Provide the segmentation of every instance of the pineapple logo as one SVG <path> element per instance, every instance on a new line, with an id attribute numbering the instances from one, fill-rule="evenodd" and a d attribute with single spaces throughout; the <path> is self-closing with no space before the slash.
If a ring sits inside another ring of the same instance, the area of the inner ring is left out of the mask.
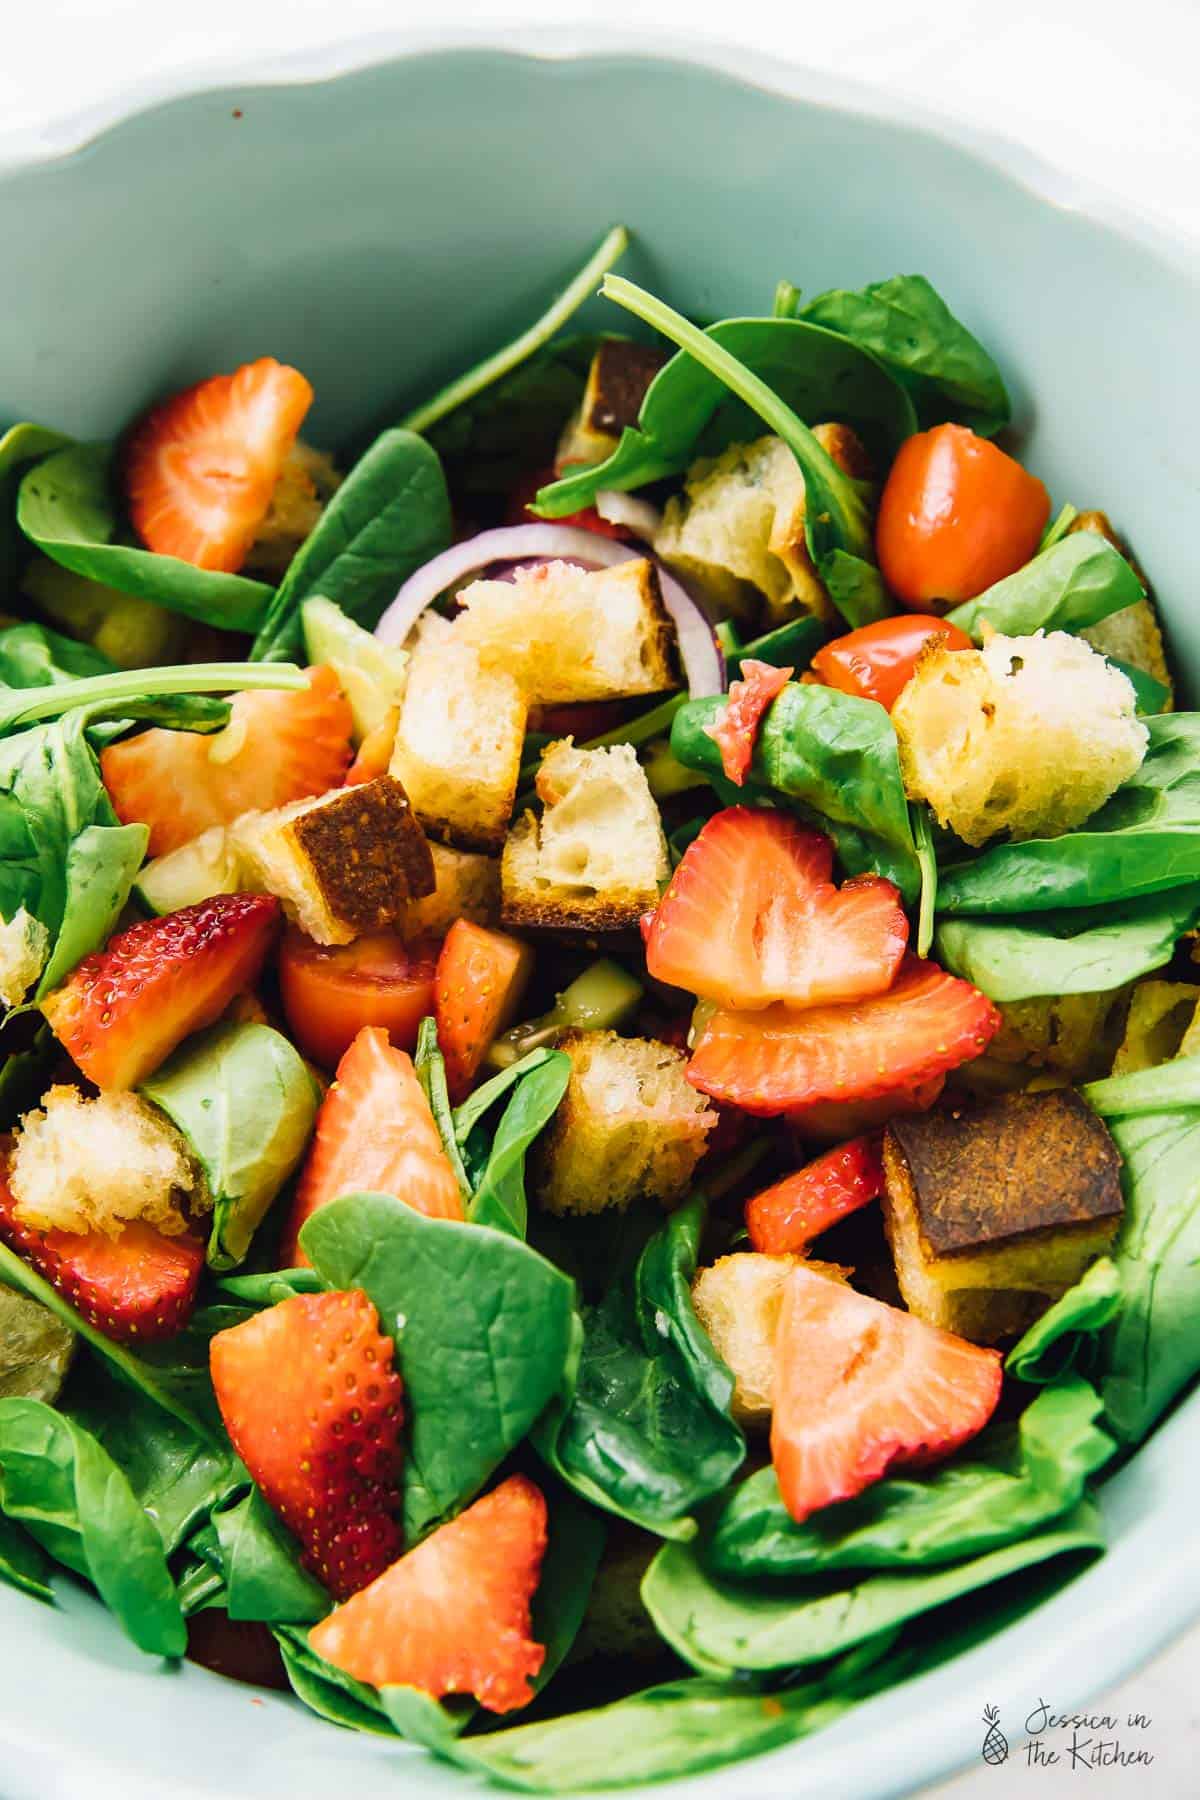
<path id="1" fill-rule="evenodd" d="M 1008 1759 L 1009 1751 L 1008 1742 L 1000 1728 L 998 1708 L 991 1706 L 986 1706 L 982 1715 L 984 1721 L 988 1728 L 982 1744 L 981 1753 L 983 1759 L 988 1765 L 997 1766 L 1002 1764 Z"/>

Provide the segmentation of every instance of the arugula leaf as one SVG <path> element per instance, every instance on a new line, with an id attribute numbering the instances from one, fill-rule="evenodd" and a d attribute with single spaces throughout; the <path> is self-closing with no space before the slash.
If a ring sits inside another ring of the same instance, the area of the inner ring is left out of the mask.
<path id="1" fill-rule="evenodd" d="M 507 1453 L 520 1442 L 563 1381 L 574 1316 L 572 1282 L 537 1253 L 509 1235 L 478 1225 L 429 1219 L 387 1195 L 351 1195 L 329 1203 L 310 1218 L 301 1232 L 301 1245 L 318 1274 L 333 1288 L 363 1287 L 376 1307 L 383 1328 L 395 1337 L 397 1363 L 411 1407 L 412 1424 L 405 1467 L 405 1530 L 410 1543 L 475 1494 Z"/>
<path id="2" fill-rule="evenodd" d="M 698 1545 L 675 1542 L 663 1545 L 643 1580 L 642 1599 L 664 1639 L 700 1673 L 721 1676 L 738 1672 L 801 1668 L 819 1663 L 885 1631 L 1015 1573 L 1063 1555 L 1097 1551 L 1104 1546 L 1103 1523 L 1097 1510 L 1086 1500 L 1052 1527 L 975 1557 L 929 1570 L 909 1569 L 876 1573 L 844 1584 L 821 1584 L 809 1593 L 785 1585 L 777 1589 L 719 1580 L 705 1569 Z"/>
<path id="3" fill-rule="evenodd" d="M 584 1310 L 584 1336 L 576 1371 L 534 1431 L 534 1443 L 551 1468 L 584 1498 L 659 1535 L 683 1538 L 695 1533 L 694 1509 L 726 1485 L 745 1458 L 745 1440 L 729 1413 L 734 1380 L 694 1315 L 690 1292 L 706 1210 L 704 1197 L 696 1196 L 647 1239 L 644 1222 L 634 1219 L 626 1252 L 601 1303 Z"/>
<path id="4" fill-rule="evenodd" d="M 409 430 L 395 429 L 383 432 L 359 460 L 331 498 L 309 536 L 298 549 L 266 611 L 250 654 L 254 661 L 278 662 L 299 654 L 304 643 L 299 607 L 305 599 L 318 594 L 336 603 L 349 618 L 370 630 L 402 584 L 419 567 L 448 547 L 452 535 L 449 496 L 437 454 L 425 440 Z"/>
<path id="5" fill-rule="evenodd" d="M 671 749 L 678 762 L 707 775 L 727 805 L 750 797 L 779 798 L 831 835 L 847 874 L 878 873 L 894 881 L 910 905 L 918 901 L 922 875 L 901 776 L 896 735 L 887 712 L 878 704 L 814 684 L 788 683 L 764 717 L 744 789 L 724 786 L 720 751 L 706 730 L 726 701 L 721 696 L 693 701 L 682 707 L 672 728 Z"/>
<path id="6" fill-rule="evenodd" d="M 48 1582 L 50 1562 L 38 1544 L 13 1522 L 0 1513 L 0 1582 L 5 1582 L 37 1598 L 52 1602 L 53 1594 Z"/>
<path id="7" fill-rule="evenodd" d="M 1096 1424 L 1102 1402 L 1087 1382 L 1070 1376 L 1040 1392 L 1015 1423 L 994 1424 L 968 1451 L 924 1474 L 884 1479 L 857 1498 L 826 1508 L 798 1525 L 784 1507 L 773 1468 L 762 1469 L 724 1499 L 709 1522 L 700 1555 L 713 1575 L 745 1581 L 792 1579 L 838 1569 L 925 1567 L 992 1551 L 1045 1526 L 1080 1503 L 1088 1479 L 1110 1460 L 1117 1446 Z"/>
<path id="8" fill-rule="evenodd" d="M 923 427 L 948 420 L 964 424 L 989 437 L 1010 421 L 1011 405 L 1002 377 L 992 357 L 950 310 L 925 276 L 898 275 L 858 291 L 831 290 L 806 303 L 799 316 L 843 335 L 870 351 L 904 383 L 916 405 Z"/>
<path id="9" fill-rule="evenodd" d="M 225 1604 L 229 1619 L 280 1624 L 313 1623 L 327 1615 L 332 1603 L 324 1587 L 301 1566 L 298 1547 L 255 1488 L 213 1512 L 212 1520 L 216 1533 L 226 1597 Z"/>
<path id="10" fill-rule="evenodd" d="M 0 1282 L 0 1398 L 23 1396 L 53 1403 L 58 1397 L 71 1364 L 76 1346 L 75 1334 L 57 1316 L 25 1294 Z"/>
<path id="11" fill-rule="evenodd" d="M 71 444 L 38 463 L 22 478 L 17 499 L 17 520 L 21 533 L 53 560 L 76 573 L 126 593 L 134 594 L 194 620 L 228 630 L 255 632 L 266 615 L 273 591 L 266 584 L 235 574 L 201 569 L 180 559 L 115 541 L 121 528 L 113 498 L 117 452 L 112 444 Z"/>
<path id="12" fill-rule="evenodd" d="M 316 1083 L 298 1052 L 282 1034 L 265 1025 L 247 1022 L 221 1025 L 187 1041 L 138 1091 L 165 1112 L 189 1143 L 204 1172 L 213 1207 L 207 1261 L 216 1270 L 230 1270 L 244 1260 L 260 1222 L 301 1159 L 314 1125 L 319 1099 Z"/>
<path id="13" fill-rule="evenodd" d="M 1065 912 L 1037 914 L 1032 919 L 944 918 L 936 929 L 937 957 L 951 972 L 970 981 L 995 1001 L 1006 1003 L 1037 996 L 1111 991 L 1169 963 L 1179 937 L 1200 925 L 1200 883 L 1194 882 L 1135 900 Z"/>
<path id="14" fill-rule="evenodd" d="M 470 1220 L 525 1238 L 528 1214 L 524 1180 L 527 1152 L 555 1113 L 570 1080 L 572 1062 L 564 1053 L 550 1050 L 535 1068 L 526 1070 L 499 1120 L 482 1172 L 475 1186 L 468 1213 Z"/>
<path id="15" fill-rule="evenodd" d="M 1143 599 L 1145 590 L 1130 564 L 1110 542 L 1091 531 L 1073 533 L 1041 551 L 1019 570 L 993 585 L 977 597 L 950 610 L 946 619 L 979 642 L 984 623 L 1008 636 L 1031 635 L 1038 630 L 1080 632 Z"/>
<path id="16" fill-rule="evenodd" d="M 126 1477 L 95 1438 L 52 1407 L 30 1398 L 0 1399 L 0 1509 L 21 1523 L 53 1558 L 92 1582 L 134 1644 L 149 1654 L 179 1658 L 186 1648 L 186 1628 L 159 1534 L 141 1508 Z"/>

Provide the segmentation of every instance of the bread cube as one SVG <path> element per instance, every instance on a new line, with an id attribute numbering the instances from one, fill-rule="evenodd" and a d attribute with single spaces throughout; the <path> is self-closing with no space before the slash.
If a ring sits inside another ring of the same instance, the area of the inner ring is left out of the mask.
<path id="1" fill-rule="evenodd" d="M 582 401 L 562 434 L 556 457 L 556 468 L 565 473 L 571 464 L 592 464 L 602 461 L 615 449 L 622 430 L 636 424 L 644 396 L 654 376 L 668 359 L 668 353 L 658 347 L 621 339 L 604 339 L 592 357 Z"/>
<path id="2" fill-rule="evenodd" d="M 388 775 L 350 788 L 336 789 L 311 801 L 300 801 L 267 813 L 249 813 L 232 826 L 231 841 L 249 886 L 279 896 L 288 917 L 319 944 L 346 944 L 362 933 L 386 928 L 402 917 L 409 902 L 434 893 L 435 879 L 431 851 L 400 782 Z"/>
<path id="3" fill-rule="evenodd" d="M 535 1190 L 542 1206 L 557 1214 L 581 1214 L 628 1206 L 637 1197 L 653 1199 L 668 1207 L 683 1199 L 716 1117 L 707 1100 L 685 1080 L 686 1054 L 655 1040 L 623 1038 L 610 1031 L 570 1031 L 560 1037 L 556 1046 L 571 1058 L 572 1073 L 562 1101 L 538 1148 Z"/>
<path id="4" fill-rule="evenodd" d="M 289 453 L 271 497 L 271 503 L 246 556 L 245 571 L 279 581 L 302 542 L 311 534 L 328 502 L 343 480 L 330 456 L 297 439 Z"/>
<path id="5" fill-rule="evenodd" d="M 1152 599 L 1148 597 L 1109 616 L 1081 634 L 1094 648 L 1148 674 L 1165 685 L 1169 696 L 1164 711 L 1173 708 L 1173 685 L 1156 608 Z M 1106 514 L 1098 509 L 1078 513 L 1068 532 L 1090 531 L 1102 536 L 1128 559 L 1146 588 L 1146 579 Z"/>
<path id="6" fill-rule="evenodd" d="M 409 904 L 396 922 L 396 928 L 408 944 L 424 937 L 443 937 L 457 918 L 465 918 L 484 926 L 498 923 L 500 915 L 500 859 L 479 853 L 463 852 L 435 842 L 430 845 L 435 884 L 433 893 Z"/>
<path id="7" fill-rule="evenodd" d="M 979 1343 L 992 1343 L 1020 1332 L 1067 1290 L 1111 1243 L 1122 1217 L 1121 1158 L 1106 1127 L 1072 1089 L 1062 1088 L 1047 1092 L 1011 1094 L 968 1110 L 938 1110 L 893 1120 L 885 1132 L 883 1216 L 905 1305 L 917 1317 Z"/>
<path id="8" fill-rule="evenodd" d="M 110 1092 L 88 1099 L 72 1086 L 55 1086 L 46 1093 L 41 1106 L 20 1119 L 7 1174 L 20 1222 L 38 1229 L 85 1233 L 99 1230 L 116 1237 L 127 1222 L 139 1220 L 170 1236 L 187 1230 L 185 1203 L 197 1209 L 211 1204 L 201 1177 L 183 1138 L 160 1111 L 131 1092 Z"/>
<path id="9" fill-rule="evenodd" d="M 669 879 L 669 857 L 659 813 L 634 749 L 627 744 L 592 750 L 576 749 L 569 738 L 546 747 L 535 783 L 544 808 L 540 818 L 527 811 L 508 834 L 501 863 L 502 919 L 507 925 L 602 931 L 632 926 L 659 901 L 660 884 Z"/>
<path id="10" fill-rule="evenodd" d="M 467 850 L 499 850 L 508 828 L 519 776 L 527 715 L 526 699 L 512 673 L 501 666 L 485 666 L 478 654 L 453 631 L 433 638 L 413 656 L 390 765 L 390 774 L 403 784 L 418 820 L 428 835 Z"/>
<path id="11" fill-rule="evenodd" d="M 802 1259 L 795 1255 L 737 1251 L 698 1271 L 691 1290 L 693 1306 L 716 1351 L 736 1379 L 731 1408 L 734 1419 L 746 1429 L 769 1427 L 773 1403 L 775 1341 L 787 1275 Z M 806 1268 L 836 1280 L 845 1280 L 850 1272 L 836 1264 L 804 1259 Z"/>
<path id="12" fill-rule="evenodd" d="M 1000 1004 L 1003 1026 L 978 1063 L 988 1065 L 988 1072 L 1008 1069 L 1014 1078 L 1003 1086 L 1020 1086 L 1040 1071 L 1051 1071 L 1070 1082 L 1095 1079 L 1109 1072 L 1123 1030 L 1129 990 L 1123 987 L 1114 990 L 1059 996 L 1045 996 Z M 954 1080 L 975 1089 L 975 1063 L 956 1070 Z"/>
<path id="13" fill-rule="evenodd" d="M 677 685 L 674 626 L 663 605 L 656 569 L 647 558 L 635 558 L 591 572 L 560 561 L 518 571 L 511 581 L 476 581 L 459 593 L 462 611 L 453 628 L 455 640 L 474 649 L 487 668 L 505 671 L 519 683 L 530 703 L 547 704 L 616 699 L 654 694 Z"/>

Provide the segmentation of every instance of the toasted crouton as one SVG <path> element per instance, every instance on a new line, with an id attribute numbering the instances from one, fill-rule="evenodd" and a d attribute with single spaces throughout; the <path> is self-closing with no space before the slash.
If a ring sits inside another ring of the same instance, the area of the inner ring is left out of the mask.
<path id="1" fill-rule="evenodd" d="M 756 1252 L 736 1252 L 699 1271 L 692 1285 L 692 1301 L 698 1318 L 711 1339 L 717 1354 L 734 1375 L 735 1384 L 731 1410 L 736 1421 L 747 1428 L 765 1427 L 770 1423 L 773 1401 L 775 1341 L 787 1274 L 802 1259 L 793 1255 L 775 1255 Z M 837 1265 L 808 1260 L 806 1267 L 835 1279 L 843 1280 L 848 1272 Z"/>
<path id="2" fill-rule="evenodd" d="M 571 1059 L 572 1073 L 562 1101 L 539 1147 L 536 1190 L 542 1205 L 552 1213 L 588 1213 L 626 1206 L 639 1196 L 670 1206 L 682 1198 L 717 1117 L 714 1111 L 685 1078 L 686 1055 L 656 1040 L 622 1038 L 612 1031 L 575 1031 L 562 1034 L 557 1044 Z"/>
<path id="3" fill-rule="evenodd" d="M 556 467 L 564 472 L 572 464 L 594 464 L 606 458 L 615 448 L 622 430 L 636 423 L 645 394 L 654 376 L 668 359 L 668 353 L 658 347 L 617 339 L 603 339 L 592 358 L 581 403 L 562 434 L 556 457 Z"/>
<path id="4" fill-rule="evenodd" d="M 477 653 L 454 632 L 434 639 L 413 656 L 390 764 L 390 773 L 403 784 L 418 820 L 429 835 L 464 849 L 499 850 L 507 831 L 518 781 L 527 719 L 526 699 L 512 673 L 499 666 L 485 667 Z"/>
<path id="5" fill-rule="evenodd" d="M 1174 692 L 1156 607 L 1148 594 L 1144 599 L 1111 615 L 1080 634 L 1097 650 L 1146 673 L 1166 686 L 1169 696 L 1163 711 L 1172 710 Z M 1098 509 L 1078 513 L 1068 532 L 1091 531 L 1103 537 L 1128 559 L 1146 588 L 1146 579 L 1106 514 Z"/>
<path id="6" fill-rule="evenodd" d="M 313 801 L 300 801 L 267 813 L 250 813 L 235 823 L 231 835 L 239 863 L 251 885 L 280 897 L 287 915 L 318 943 L 343 945 L 364 932 L 383 929 L 401 917 L 409 902 L 434 893 L 435 879 L 430 849 L 400 782 L 387 775 L 351 788 L 334 790 Z"/>
<path id="7" fill-rule="evenodd" d="M 342 479 L 330 456 L 298 440 L 286 460 L 272 496 L 270 506 L 248 552 L 244 566 L 247 572 L 277 579 L 282 576 L 299 546 L 315 527 L 328 501 L 340 485 Z"/>
<path id="8" fill-rule="evenodd" d="M 488 668 L 502 669 L 517 680 L 530 703 L 545 704 L 616 699 L 656 693 L 678 685 L 674 659 L 675 628 L 664 608 L 655 566 L 646 558 L 633 558 L 611 567 L 588 571 L 564 562 L 545 563 L 518 572 L 511 581 L 476 581 L 458 595 L 463 609 L 454 626 L 454 638 L 475 650 Z"/>
<path id="9" fill-rule="evenodd" d="M 1105 1126 L 1072 1089 L 1009 1095 L 970 1110 L 942 1110 L 894 1120 L 885 1133 L 883 1214 L 902 1295 L 909 1310 L 926 1322 L 988 1344 L 1023 1330 L 1047 1305 L 1060 1296 L 1110 1244 L 1123 1214 L 1119 1154 Z"/>
<path id="10" fill-rule="evenodd" d="M 528 811 L 509 833 L 501 863 L 502 919 L 507 925 L 610 931 L 633 925 L 658 902 L 660 885 L 669 876 L 669 857 L 658 811 L 635 751 L 628 744 L 593 750 L 577 749 L 566 739 L 544 750 L 535 786 L 544 808 L 540 819 Z"/>
<path id="11" fill-rule="evenodd" d="M 184 1202 L 197 1209 L 209 1203 L 199 1174 L 182 1137 L 160 1111 L 131 1092 L 109 1092 L 87 1100 L 75 1087 L 57 1086 L 45 1095 L 42 1107 L 23 1116 L 15 1137 L 8 1175 L 19 1221 L 39 1229 L 84 1233 L 98 1230 L 116 1236 L 127 1221 L 139 1220 L 170 1236 L 187 1230 Z"/>
<path id="12" fill-rule="evenodd" d="M 48 929 L 21 906 L 8 921 L 0 921 L 0 999 L 6 1007 L 15 1007 L 21 1003 L 32 986 L 39 978 L 48 958 L 50 943 Z"/>
<path id="13" fill-rule="evenodd" d="M 1071 1082 L 1093 1079 L 1108 1073 L 1122 1033 L 1129 991 L 1127 987 L 1100 992 L 1034 998 L 1000 1004 L 1003 1026 L 980 1061 L 1022 1072 L 1027 1080 L 1035 1071 L 1050 1070 Z M 956 1072 L 956 1079 L 972 1086 L 973 1064 Z"/>
<path id="14" fill-rule="evenodd" d="M 1133 991 L 1128 1011 L 1124 1035 L 1112 1064 L 1112 1074 L 1118 1075 L 1158 1066 L 1181 1054 L 1189 1054 L 1200 1048 L 1200 986 L 1158 979 L 1140 981 Z"/>
<path id="15" fill-rule="evenodd" d="M 950 651 L 939 644 L 924 654 L 892 709 L 906 789 L 912 799 L 927 799 L 941 824 L 975 847 L 1004 831 L 1015 840 L 1059 835 L 1084 822 L 1141 764 L 1149 741 L 1145 726 L 1136 718 L 1136 699 L 1129 681 L 1080 639 L 1061 631 L 1022 637 L 995 635 L 983 649 Z"/>
<path id="16" fill-rule="evenodd" d="M 397 930 L 409 944 L 425 936 L 443 937 L 457 918 L 465 918 L 482 925 L 497 924 L 500 914 L 500 860 L 483 854 L 459 851 L 435 842 L 430 845 L 435 883 L 433 894 L 407 905 L 397 923 Z"/>

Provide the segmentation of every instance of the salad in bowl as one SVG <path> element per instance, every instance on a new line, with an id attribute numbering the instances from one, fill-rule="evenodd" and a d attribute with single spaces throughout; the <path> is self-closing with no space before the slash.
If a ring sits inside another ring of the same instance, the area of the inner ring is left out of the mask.
<path id="1" fill-rule="evenodd" d="M 1105 513 L 1051 494 L 1018 457 L 1004 378 L 986 349 L 919 275 L 808 297 L 783 280 L 768 311 L 701 326 L 612 271 L 627 242 L 620 228 L 523 335 L 357 451 L 307 441 L 308 379 L 268 355 L 165 398 L 105 445 L 24 422 L 0 440 L 7 615 L 0 630 L 0 1577 L 47 1605 L 62 1578 L 90 1583 L 139 1650 L 288 1691 L 332 1724 L 406 1740 L 499 1783 L 545 1792 L 670 1778 L 800 1738 L 1015 1616 L 1104 1552 L 1097 1492 L 1200 1369 L 1200 1226 L 1186 1177 L 1200 1151 L 1200 716 L 1180 711 L 1148 581 Z M 606 330 L 572 323 L 598 285 L 615 306 Z"/>

